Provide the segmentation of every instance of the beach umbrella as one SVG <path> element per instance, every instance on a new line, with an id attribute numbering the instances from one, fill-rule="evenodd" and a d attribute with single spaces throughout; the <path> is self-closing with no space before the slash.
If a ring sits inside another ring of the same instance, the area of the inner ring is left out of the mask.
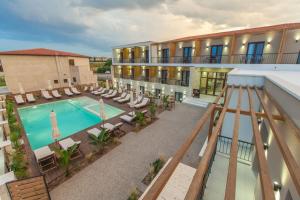
<path id="1" fill-rule="evenodd" d="M 68 78 L 68 81 L 69 87 L 72 87 L 71 80 L 71 78 Z"/>
<path id="2" fill-rule="evenodd" d="M 105 112 L 105 108 L 104 103 L 102 98 L 100 98 L 99 101 L 99 113 L 100 117 L 102 120 L 103 123 L 106 118 Z"/>
<path id="3" fill-rule="evenodd" d="M 110 81 L 106 80 L 106 89 L 109 89 L 109 82 Z"/>
<path id="4" fill-rule="evenodd" d="M 48 90 L 52 90 L 51 80 L 48 80 Z"/>
<path id="5" fill-rule="evenodd" d="M 50 117 L 52 128 L 52 138 L 54 141 L 58 141 L 57 140 L 60 136 L 60 135 L 57 123 L 56 114 L 53 110 L 52 112 L 51 110 Z"/>
<path id="6" fill-rule="evenodd" d="M 21 83 L 19 82 L 18 84 L 19 88 L 19 92 L 22 94 L 25 94 L 25 92 Z"/>
<path id="7" fill-rule="evenodd" d="M 133 99 L 133 91 L 130 91 L 130 105 L 133 105 L 134 100 Z"/>

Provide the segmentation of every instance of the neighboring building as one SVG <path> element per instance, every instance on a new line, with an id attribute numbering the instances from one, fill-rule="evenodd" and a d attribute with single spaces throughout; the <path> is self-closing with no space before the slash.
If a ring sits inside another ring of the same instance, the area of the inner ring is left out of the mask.
<path id="1" fill-rule="evenodd" d="M 96 84 L 97 78 L 90 69 L 88 56 L 66 52 L 47 49 L 40 48 L 38 49 L 34 49 L 11 51 L 0 52 L 0 60 L 5 77 L 6 84 L 10 92 L 15 93 L 20 93 L 20 87 L 22 87 L 25 92 L 36 91 L 41 89 L 66 87 L 70 84 L 74 85 L 91 84 Z"/>
<path id="2" fill-rule="evenodd" d="M 290 64 L 300 64 L 299 49 L 300 51 L 300 23 L 291 23 L 271 26 L 224 32 L 195 36 L 181 38 L 162 42 L 145 42 L 127 45 L 118 46 L 113 48 L 113 69 L 115 85 L 131 88 L 141 87 L 142 91 L 149 91 L 156 94 L 174 94 L 177 100 L 187 97 L 198 97 L 215 96 L 219 94 L 226 82 L 228 72 L 234 68 L 249 68 L 257 66 L 262 69 L 269 69 L 275 66 Z"/>
<path id="3" fill-rule="evenodd" d="M 111 58 L 105 57 L 91 57 L 89 58 L 90 60 L 90 66 L 92 71 L 95 72 L 96 72 L 99 67 L 103 67 L 105 63 L 109 60 L 111 60 Z"/>

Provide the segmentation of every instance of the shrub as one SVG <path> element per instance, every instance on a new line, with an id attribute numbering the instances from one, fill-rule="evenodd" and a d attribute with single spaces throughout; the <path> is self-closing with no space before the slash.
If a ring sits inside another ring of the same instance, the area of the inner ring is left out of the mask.
<path id="1" fill-rule="evenodd" d="M 103 150 L 104 146 L 110 142 L 111 140 L 111 136 L 109 132 L 106 130 L 104 129 L 103 128 L 98 136 L 96 136 L 92 134 L 89 135 L 90 143 L 91 144 L 95 146 L 96 147 L 96 151 L 99 152 L 102 150 Z"/>
<path id="2" fill-rule="evenodd" d="M 141 112 L 136 112 L 136 121 L 139 126 L 144 126 L 145 124 L 145 117 L 143 113 Z"/>
<path id="3" fill-rule="evenodd" d="M 149 111 L 150 113 L 151 119 L 154 119 L 156 114 L 157 106 L 155 103 L 151 103 L 149 107 Z"/>

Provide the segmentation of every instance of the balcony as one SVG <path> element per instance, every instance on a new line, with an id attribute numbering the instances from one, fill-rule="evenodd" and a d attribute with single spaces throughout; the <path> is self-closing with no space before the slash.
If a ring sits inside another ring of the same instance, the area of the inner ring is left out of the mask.
<path id="1" fill-rule="evenodd" d="M 149 63 L 149 58 L 147 57 L 143 57 L 145 58 L 122 58 L 124 59 L 120 58 L 113 58 L 113 63 Z"/>

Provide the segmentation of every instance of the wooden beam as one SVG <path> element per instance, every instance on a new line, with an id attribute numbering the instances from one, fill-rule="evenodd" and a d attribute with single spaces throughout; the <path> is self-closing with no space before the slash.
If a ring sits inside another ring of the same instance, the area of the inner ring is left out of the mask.
<path id="1" fill-rule="evenodd" d="M 255 90 L 263 108 L 267 116 L 267 119 L 272 130 L 275 139 L 286 164 L 295 187 L 298 193 L 299 196 L 300 194 L 300 169 L 288 146 L 286 143 L 284 138 L 275 124 L 272 118 L 271 112 L 270 112 L 259 91 L 255 88 Z"/>
<path id="2" fill-rule="evenodd" d="M 262 196 L 264 200 L 275 200 L 272 181 L 269 172 L 265 155 L 264 154 L 264 148 L 261 136 L 259 130 L 257 119 L 253 105 L 254 104 L 253 99 L 252 91 L 248 88 L 247 87 L 249 101 L 249 105 L 251 114 L 251 119 L 252 125 L 255 144 L 258 161 L 259 173 L 262 190 Z"/>
<path id="3" fill-rule="evenodd" d="M 202 158 L 194 175 L 192 181 L 190 185 L 187 193 L 185 197 L 185 200 L 194 200 L 198 199 L 199 191 L 201 191 L 201 189 L 204 183 L 203 181 L 208 169 L 210 161 L 211 160 L 215 150 L 218 137 L 223 121 L 225 117 L 226 111 L 228 107 L 233 90 L 233 88 L 231 88 L 229 94 L 226 99 L 225 103 L 224 108 L 221 113 L 218 121 L 217 124 L 214 129 L 209 142 L 208 143 L 206 149 Z"/>
<path id="4" fill-rule="evenodd" d="M 236 44 L 236 36 L 237 35 L 233 34 L 231 43 L 230 50 L 229 59 L 230 63 L 233 63 L 234 59 L 233 55 L 234 55 L 235 48 Z"/>
<path id="5" fill-rule="evenodd" d="M 235 198 L 236 186 L 237 166 L 238 146 L 239 131 L 240 123 L 240 115 L 241 105 L 242 93 L 242 89 L 240 86 L 239 91 L 238 100 L 237 105 L 234 122 L 233 136 L 231 146 L 229 164 L 227 178 L 225 194 L 225 196 L 224 200 L 234 200 Z"/>
<path id="6" fill-rule="evenodd" d="M 144 197 L 143 200 L 153 200 L 157 199 L 157 198 L 169 179 L 175 170 L 177 166 L 195 139 L 196 137 L 204 126 L 208 119 L 212 111 L 213 111 L 227 87 L 228 86 L 225 86 L 221 93 L 209 107 L 198 122 L 187 139 L 181 146 L 177 151 L 173 158 L 152 186 Z"/>
<path id="7" fill-rule="evenodd" d="M 276 62 L 276 64 L 280 64 L 282 60 L 283 48 L 286 41 L 286 35 L 287 29 L 283 29 L 282 34 L 282 35 L 279 48 L 277 57 Z"/>

